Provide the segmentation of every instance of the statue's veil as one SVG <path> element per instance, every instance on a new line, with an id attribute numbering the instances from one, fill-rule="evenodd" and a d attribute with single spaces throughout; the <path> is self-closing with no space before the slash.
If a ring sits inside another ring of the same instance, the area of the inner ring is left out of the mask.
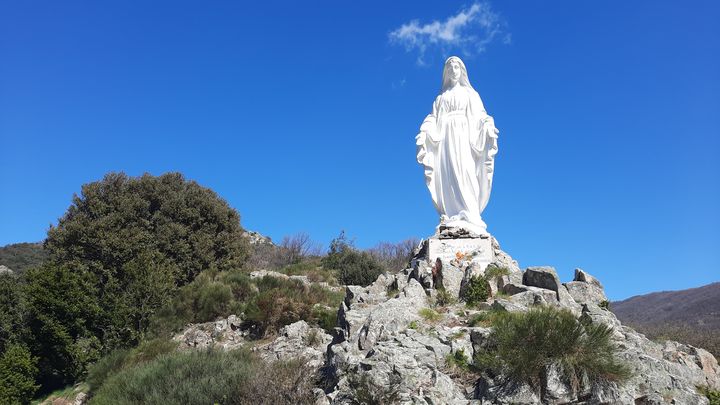
<path id="1" fill-rule="evenodd" d="M 461 67 L 462 73 L 459 82 L 460 85 L 470 88 L 474 90 L 472 86 L 469 81 L 467 70 L 463 62 L 459 57 L 455 56 L 450 56 L 446 61 L 443 70 L 441 93 L 442 93 L 449 89 L 452 84 L 450 77 L 450 63 L 453 61 L 457 61 Z"/>

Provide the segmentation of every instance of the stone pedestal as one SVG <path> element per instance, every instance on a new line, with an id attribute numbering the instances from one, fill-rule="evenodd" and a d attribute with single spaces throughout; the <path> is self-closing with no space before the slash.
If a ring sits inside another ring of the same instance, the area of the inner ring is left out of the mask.
<path id="1" fill-rule="evenodd" d="M 496 257 L 492 242 L 492 238 L 490 234 L 479 235 L 468 232 L 462 229 L 452 228 L 442 230 L 423 242 L 420 249 L 413 260 L 413 268 L 417 262 L 422 261 L 431 266 L 439 259 L 446 263 L 451 263 L 459 267 L 465 263 L 473 263 L 482 271 L 491 263 L 495 261 Z"/>

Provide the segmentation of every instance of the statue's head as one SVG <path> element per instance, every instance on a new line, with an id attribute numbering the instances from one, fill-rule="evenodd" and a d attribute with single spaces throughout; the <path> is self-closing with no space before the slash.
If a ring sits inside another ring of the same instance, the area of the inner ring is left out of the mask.
<path id="1" fill-rule="evenodd" d="M 446 60 L 443 71 L 442 85 L 441 92 L 453 87 L 456 84 L 472 88 L 469 81 L 466 68 L 462 60 L 456 56 L 451 56 Z"/>

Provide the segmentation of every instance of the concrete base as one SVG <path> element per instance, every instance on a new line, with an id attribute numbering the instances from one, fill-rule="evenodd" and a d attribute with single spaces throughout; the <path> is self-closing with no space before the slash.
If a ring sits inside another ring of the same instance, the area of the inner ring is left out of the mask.
<path id="1" fill-rule="evenodd" d="M 421 248 L 412 262 L 423 261 L 432 266 L 438 259 L 447 263 L 451 262 L 455 265 L 460 265 L 464 263 L 472 263 L 478 265 L 483 270 L 491 263 L 495 261 L 495 251 L 493 248 L 491 235 L 452 233 L 437 234 L 422 242 Z"/>

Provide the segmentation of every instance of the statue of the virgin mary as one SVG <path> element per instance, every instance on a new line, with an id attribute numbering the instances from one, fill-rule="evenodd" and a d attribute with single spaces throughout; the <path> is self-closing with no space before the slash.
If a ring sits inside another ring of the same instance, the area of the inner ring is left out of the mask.
<path id="1" fill-rule="evenodd" d="M 498 150 L 497 141 L 499 132 L 495 127 L 493 118 L 487 114 L 479 95 L 470 84 L 465 66 L 460 58 L 454 56 L 447 59 L 444 66 L 441 91 L 433 104 L 432 112 L 425 118 L 416 137 L 418 163 L 424 166 L 425 180 L 440 218 L 439 232 L 442 228 L 461 228 L 477 234 L 487 234 L 486 225 L 480 215 L 488 203 L 491 190 L 495 156 Z"/>

